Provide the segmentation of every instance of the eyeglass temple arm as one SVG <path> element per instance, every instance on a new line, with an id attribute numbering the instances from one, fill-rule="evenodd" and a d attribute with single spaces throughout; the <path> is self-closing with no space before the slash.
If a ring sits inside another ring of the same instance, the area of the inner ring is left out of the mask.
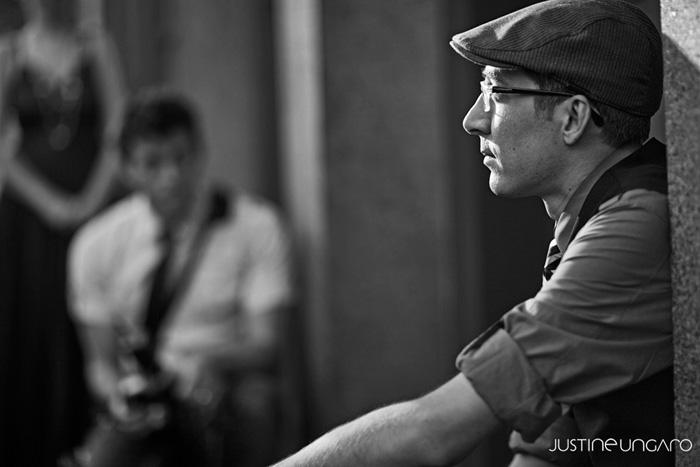
<path id="1" fill-rule="evenodd" d="M 562 96 L 569 97 L 576 95 L 574 93 L 535 89 L 513 88 L 497 86 L 493 86 L 491 89 L 491 94 L 495 93 L 516 94 L 548 95 Z M 591 107 L 592 120 L 597 126 L 602 127 L 604 123 L 604 120 L 602 116 L 598 111 Z M 489 103 L 485 104 L 490 107 Z"/>

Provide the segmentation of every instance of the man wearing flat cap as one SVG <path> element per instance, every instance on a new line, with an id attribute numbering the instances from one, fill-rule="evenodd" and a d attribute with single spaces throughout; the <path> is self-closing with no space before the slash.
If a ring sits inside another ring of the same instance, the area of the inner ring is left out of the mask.
<path id="1" fill-rule="evenodd" d="M 649 139 L 650 117 L 658 110 L 662 95 L 662 59 L 660 35 L 651 21 L 637 7 L 620 0 L 552 0 L 535 4 L 455 36 L 450 44 L 461 55 L 482 68 L 481 94 L 464 119 L 464 130 L 479 137 L 483 162 L 490 171 L 489 186 L 496 195 L 508 197 L 540 196 L 555 226 L 543 273 L 543 287 L 534 297 L 514 307 L 457 356 L 458 375 L 434 391 L 417 399 L 383 407 L 324 435 L 278 466 L 396 466 L 451 465 L 466 457 L 477 444 L 503 424 L 513 430 L 509 445 L 515 453 L 511 466 L 673 466 L 678 440 L 674 441 L 673 408 L 670 248 L 666 188 L 665 146 Z"/>

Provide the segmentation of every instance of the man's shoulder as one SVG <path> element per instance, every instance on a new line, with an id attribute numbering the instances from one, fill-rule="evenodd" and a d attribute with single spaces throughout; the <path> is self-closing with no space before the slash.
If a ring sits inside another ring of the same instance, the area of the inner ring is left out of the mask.
<path id="1" fill-rule="evenodd" d="M 637 208 L 644 206 L 664 218 L 668 216 L 667 207 L 667 196 L 668 190 L 666 156 L 666 148 L 664 144 L 652 138 L 639 149 L 609 170 L 606 175 L 609 180 L 608 191 L 601 201 L 599 207 L 599 211 L 604 211 L 608 208 L 626 206 Z"/>
<path id="2" fill-rule="evenodd" d="M 109 207 L 94 217 L 83 226 L 77 233 L 74 243 L 92 243 L 107 244 L 112 243 L 115 239 L 124 238 L 124 234 L 135 226 L 145 221 L 148 216 L 149 208 L 146 199 L 139 195 L 130 195 Z"/>
<path id="3" fill-rule="evenodd" d="M 281 215 L 279 207 L 271 201 L 259 195 L 243 191 L 238 191 L 230 197 L 234 207 L 232 219 L 233 223 L 250 228 L 271 226 L 278 224 L 281 220 Z"/>
<path id="4" fill-rule="evenodd" d="M 621 208 L 625 207 L 636 208 L 646 205 L 663 217 L 667 217 L 667 213 L 661 212 L 666 203 L 667 189 L 666 161 L 665 146 L 656 140 L 652 139 L 605 171 L 595 183 L 588 194 L 579 212 L 576 227 L 571 234 L 571 238 L 575 237 L 580 229 L 594 217 L 606 211 L 614 212 L 611 207 Z"/>
<path id="5" fill-rule="evenodd" d="M 669 214 L 667 194 L 644 188 L 634 188 L 622 192 L 612 197 L 601 204 L 598 210 L 599 213 L 615 213 L 625 209 L 644 210 L 654 214 L 662 220 L 667 221 Z"/>

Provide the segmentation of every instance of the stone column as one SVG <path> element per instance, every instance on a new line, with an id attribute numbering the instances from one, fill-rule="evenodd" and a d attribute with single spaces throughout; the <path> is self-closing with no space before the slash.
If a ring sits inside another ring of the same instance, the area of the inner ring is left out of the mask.
<path id="1" fill-rule="evenodd" d="M 298 249 L 303 323 L 299 326 L 308 376 L 306 397 L 309 409 L 307 414 L 309 430 L 314 436 L 322 423 L 325 427 L 323 412 L 331 403 L 330 387 L 332 362 L 330 327 L 330 317 L 328 312 L 327 223 L 325 204 L 326 183 L 323 147 L 325 143 L 323 128 L 322 48 L 320 0 L 274 0 L 276 66 L 278 81 L 278 106 L 281 189 Z"/>
<path id="2" fill-rule="evenodd" d="M 669 196 L 673 252 L 674 317 L 676 437 L 681 440 L 689 439 L 694 447 L 688 451 L 689 444 L 685 441 L 677 450 L 677 467 L 694 467 L 700 465 L 700 226 L 700 6 L 697 0 L 661 0 L 661 18 L 664 43 L 665 71 L 666 133 L 668 149 Z"/>
<path id="3" fill-rule="evenodd" d="M 454 358 L 462 344 L 456 337 L 459 323 L 455 297 L 454 229 L 450 196 L 451 156 L 448 127 L 459 131 L 459 119 L 451 119 L 450 98 L 445 92 L 451 53 L 448 2 L 425 0 L 376 1 L 372 0 L 279 0 L 275 2 L 281 166 L 285 186 L 283 195 L 300 242 L 304 271 L 304 301 L 312 401 L 312 430 L 315 434 L 386 403 L 415 396 L 428 391 L 455 374 Z"/>

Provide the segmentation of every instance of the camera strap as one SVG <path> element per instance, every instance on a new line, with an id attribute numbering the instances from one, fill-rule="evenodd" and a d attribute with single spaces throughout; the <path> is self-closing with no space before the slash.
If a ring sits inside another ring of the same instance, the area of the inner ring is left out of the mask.
<path id="1" fill-rule="evenodd" d="M 204 255 L 204 248 L 214 225 L 228 216 L 229 212 L 229 200 L 224 192 L 218 189 L 213 191 L 209 204 L 208 212 L 196 234 L 182 270 L 177 277 L 170 281 L 166 281 L 167 273 L 173 254 L 173 241 L 170 235 L 164 235 L 160 240 L 163 244 L 163 254 L 161 259 L 154 269 L 152 285 L 147 304 L 144 321 L 144 325 L 147 336 L 147 343 L 132 351 L 135 358 L 141 367 L 148 372 L 154 373 L 159 370 L 155 357 L 155 352 L 161 327 L 177 298 L 187 289 L 198 263 Z"/>

